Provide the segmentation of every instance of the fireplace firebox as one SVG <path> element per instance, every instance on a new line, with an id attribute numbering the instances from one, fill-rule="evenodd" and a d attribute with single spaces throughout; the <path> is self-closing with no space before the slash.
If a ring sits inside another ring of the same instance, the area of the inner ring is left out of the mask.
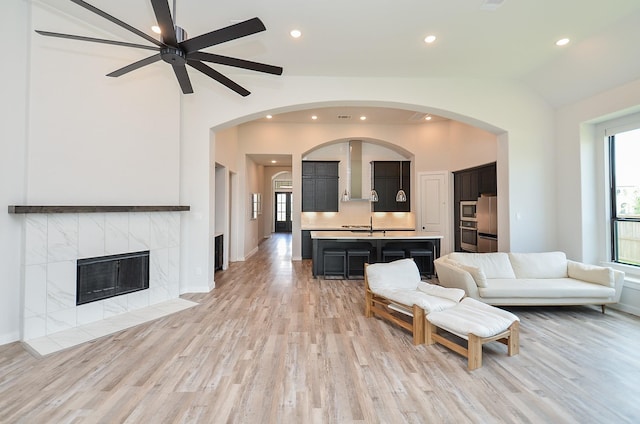
<path id="1" fill-rule="evenodd" d="M 108 298 L 149 288 L 149 251 L 136 252 L 114 255 L 80 259 L 77 260 L 77 289 L 76 304 L 80 305 Z"/>

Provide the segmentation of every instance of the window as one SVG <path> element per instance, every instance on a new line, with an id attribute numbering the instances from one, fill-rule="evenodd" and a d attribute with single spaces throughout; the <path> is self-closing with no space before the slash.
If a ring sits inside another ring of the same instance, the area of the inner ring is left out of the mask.
<path id="1" fill-rule="evenodd" d="M 251 196 L 251 219 L 255 220 L 262 212 L 261 209 L 261 194 L 257 193 L 252 193 Z"/>
<path id="2" fill-rule="evenodd" d="M 640 167 L 637 162 L 640 157 L 640 127 L 632 130 L 617 132 L 609 136 L 609 154 L 611 214 L 612 260 L 622 264 L 640 266 Z"/>

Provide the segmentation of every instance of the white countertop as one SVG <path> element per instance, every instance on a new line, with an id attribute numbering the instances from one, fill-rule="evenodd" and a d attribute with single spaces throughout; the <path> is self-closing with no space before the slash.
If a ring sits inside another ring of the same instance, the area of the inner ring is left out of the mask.
<path id="1" fill-rule="evenodd" d="M 359 231 L 355 232 L 351 231 L 311 231 L 311 238 L 314 239 L 404 239 L 440 239 L 444 238 L 441 234 L 432 232 L 406 231 L 387 231 L 383 232 L 374 230 L 374 232 L 370 233 L 366 231 Z"/>
<path id="2" fill-rule="evenodd" d="M 344 231 L 361 230 L 369 227 L 366 225 L 360 225 L 338 226 L 320 226 L 317 225 L 313 226 L 305 226 L 301 227 L 301 230 L 308 231 Z M 397 231 L 413 231 L 411 227 L 380 227 L 375 230 Z"/>

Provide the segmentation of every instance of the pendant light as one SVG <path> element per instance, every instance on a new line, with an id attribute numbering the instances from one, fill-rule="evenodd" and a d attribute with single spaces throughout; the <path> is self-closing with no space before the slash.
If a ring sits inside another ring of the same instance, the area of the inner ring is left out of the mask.
<path id="1" fill-rule="evenodd" d="M 378 193 L 374 187 L 373 186 L 373 170 L 374 170 L 373 166 L 373 162 L 371 162 L 371 193 L 369 196 L 369 201 L 373 202 L 377 202 L 378 200 Z"/>
<path id="2" fill-rule="evenodd" d="M 406 194 L 403 189 L 402 186 L 403 175 L 402 170 L 402 161 L 400 161 L 400 173 L 399 177 L 400 181 L 400 188 L 396 196 L 396 202 L 406 202 L 407 200 Z"/>
<path id="3" fill-rule="evenodd" d="M 377 192 L 374 187 L 374 180 L 373 165 L 371 165 L 371 184 L 370 201 L 373 202 L 378 202 L 379 200 Z"/>

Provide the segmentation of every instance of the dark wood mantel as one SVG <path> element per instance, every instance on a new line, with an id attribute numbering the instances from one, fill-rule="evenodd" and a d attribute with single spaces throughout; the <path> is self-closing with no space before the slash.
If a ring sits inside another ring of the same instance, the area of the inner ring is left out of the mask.
<path id="1" fill-rule="evenodd" d="M 176 212 L 189 211 L 191 206 L 165 206 L 110 206 L 88 205 L 81 206 L 72 205 L 64 206 L 46 205 L 8 205 L 8 213 L 13 214 L 42 214 L 65 213 L 94 213 L 117 212 Z"/>

